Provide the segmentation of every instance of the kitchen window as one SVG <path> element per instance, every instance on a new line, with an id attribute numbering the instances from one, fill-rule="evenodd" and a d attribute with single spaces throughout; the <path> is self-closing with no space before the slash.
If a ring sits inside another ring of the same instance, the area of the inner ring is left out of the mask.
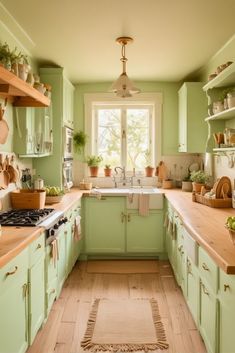
<path id="1" fill-rule="evenodd" d="M 104 100 L 96 100 L 100 96 L 87 94 L 85 97 L 85 113 L 86 123 L 85 130 L 89 137 L 89 143 L 86 150 L 86 155 L 102 155 L 103 159 L 103 164 L 109 164 L 113 167 L 118 166 L 125 166 L 128 171 L 132 171 L 134 167 L 136 171 L 142 170 L 148 165 L 156 165 L 161 157 L 161 94 L 153 94 L 147 99 L 146 94 L 139 94 L 137 99 L 130 98 L 120 101 L 120 98 L 112 97 L 105 95 Z M 93 100 L 91 96 L 96 96 Z M 142 101 L 140 95 L 144 98 Z"/>

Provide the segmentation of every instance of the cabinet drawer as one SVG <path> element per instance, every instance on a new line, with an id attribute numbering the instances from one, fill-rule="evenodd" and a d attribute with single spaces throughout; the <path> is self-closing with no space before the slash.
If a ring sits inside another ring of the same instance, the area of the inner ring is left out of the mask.
<path id="1" fill-rule="evenodd" d="M 235 276 L 233 275 L 228 275 L 225 273 L 220 269 L 219 274 L 219 293 L 224 300 L 234 303 L 233 304 L 234 307 L 235 289 Z"/>
<path id="2" fill-rule="evenodd" d="M 30 244 L 29 249 L 29 263 L 30 269 L 40 258 L 45 256 L 45 235 L 46 234 L 42 233 L 39 238 L 34 241 L 34 242 Z"/>
<path id="3" fill-rule="evenodd" d="M 7 288 L 8 288 L 18 280 L 22 274 L 22 273 L 27 272 L 28 268 L 28 248 L 26 248 L 7 264 L 2 268 L 0 270 L 0 282 L 1 294 Z"/>
<path id="4" fill-rule="evenodd" d="M 199 248 L 199 269 L 201 277 L 209 284 L 215 293 L 217 292 L 218 284 L 218 269 L 215 263 L 214 262 L 206 252 L 200 247 Z"/>

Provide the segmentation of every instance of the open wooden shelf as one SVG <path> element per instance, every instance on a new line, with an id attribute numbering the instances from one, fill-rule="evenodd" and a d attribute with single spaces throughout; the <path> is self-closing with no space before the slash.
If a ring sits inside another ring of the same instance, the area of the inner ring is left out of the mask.
<path id="1" fill-rule="evenodd" d="M 209 89 L 215 88 L 218 87 L 225 87 L 231 86 L 235 84 L 235 63 L 234 63 L 230 65 L 216 76 L 214 79 L 210 80 L 207 84 L 203 86 L 203 90 L 206 91 Z"/>
<path id="2" fill-rule="evenodd" d="M 46 107 L 50 105 L 50 99 L 41 93 L 24 81 L 11 72 L 7 70 L 2 66 L 0 66 L 0 96 L 5 97 L 14 97 L 13 105 L 19 107 Z"/>
<path id="3" fill-rule="evenodd" d="M 235 152 L 235 147 L 223 147 L 219 148 L 213 148 L 213 151 L 216 152 Z"/>
<path id="4" fill-rule="evenodd" d="M 235 107 L 229 109 L 227 109 L 219 113 L 213 115 L 206 118 L 205 121 L 222 120 L 227 120 L 235 118 Z"/>

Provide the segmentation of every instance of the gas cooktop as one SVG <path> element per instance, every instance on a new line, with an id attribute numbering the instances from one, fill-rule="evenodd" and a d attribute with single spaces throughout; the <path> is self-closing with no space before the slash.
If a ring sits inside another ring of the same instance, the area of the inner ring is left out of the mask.
<path id="1" fill-rule="evenodd" d="M 54 211 L 54 209 L 50 208 L 47 208 L 43 209 L 15 209 L 0 213 L 0 224 L 4 226 L 36 226 L 40 224 L 40 223 L 52 215 Z"/>

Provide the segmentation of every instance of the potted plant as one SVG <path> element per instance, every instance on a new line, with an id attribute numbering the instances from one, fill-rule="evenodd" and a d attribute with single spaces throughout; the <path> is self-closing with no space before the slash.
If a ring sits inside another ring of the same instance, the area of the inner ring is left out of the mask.
<path id="1" fill-rule="evenodd" d="M 153 176 L 154 168 L 151 166 L 149 165 L 145 167 L 146 177 L 152 177 Z"/>
<path id="2" fill-rule="evenodd" d="M 98 156 L 92 155 L 87 157 L 86 162 L 88 165 L 90 169 L 90 176 L 93 177 L 97 177 L 98 175 L 98 171 L 100 162 L 103 160 L 102 156 Z"/>
<path id="3" fill-rule="evenodd" d="M 73 141 L 74 147 L 76 153 L 81 154 L 81 153 L 85 146 L 87 141 L 88 136 L 82 131 L 81 130 L 79 131 L 74 133 L 73 137 Z"/>
<path id="4" fill-rule="evenodd" d="M 12 54 L 9 47 L 7 43 L 5 42 L 4 44 L 0 43 L 0 61 L 7 70 L 11 71 L 11 64 Z"/>
<path id="5" fill-rule="evenodd" d="M 205 186 L 206 182 L 209 180 L 209 176 L 204 172 L 200 170 L 198 171 L 193 171 L 191 174 L 190 178 L 193 183 L 193 191 L 200 193 L 201 191 L 202 186 Z"/>
<path id="6" fill-rule="evenodd" d="M 146 162 L 147 166 L 145 167 L 146 177 L 152 177 L 153 175 L 154 169 L 151 165 L 151 161 L 150 152 L 149 150 L 146 150 L 145 155 Z"/>
<path id="7" fill-rule="evenodd" d="M 111 174 L 112 170 L 110 165 L 106 164 L 104 170 L 105 177 L 111 177 Z"/>
<path id="8" fill-rule="evenodd" d="M 184 191 L 191 192 L 192 190 L 192 182 L 190 178 L 190 173 L 188 173 L 188 174 L 182 181 L 182 191 Z"/>

